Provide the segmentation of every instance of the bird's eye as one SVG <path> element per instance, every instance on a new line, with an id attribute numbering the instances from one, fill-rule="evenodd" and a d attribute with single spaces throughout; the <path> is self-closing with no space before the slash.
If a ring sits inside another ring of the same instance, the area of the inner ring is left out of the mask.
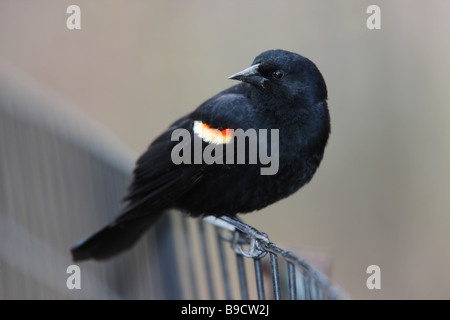
<path id="1" fill-rule="evenodd" d="M 274 71 L 272 75 L 273 77 L 273 78 L 278 80 L 282 78 L 283 76 L 283 72 L 282 72 L 278 70 L 276 71 Z"/>

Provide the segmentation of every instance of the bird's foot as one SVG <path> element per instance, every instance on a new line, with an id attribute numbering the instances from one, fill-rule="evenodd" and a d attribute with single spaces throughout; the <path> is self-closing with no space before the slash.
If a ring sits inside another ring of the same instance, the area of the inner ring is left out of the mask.
<path id="1" fill-rule="evenodd" d="M 270 241 L 266 233 L 264 233 L 244 223 L 243 221 L 236 217 L 223 216 L 219 218 L 209 216 L 204 219 L 219 227 L 221 227 L 233 233 L 233 237 L 230 239 L 225 239 L 230 241 L 233 249 L 237 253 L 250 258 L 261 258 L 267 254 L 266 250 L 262 250 L 263 246 L 270 243 Z"/>

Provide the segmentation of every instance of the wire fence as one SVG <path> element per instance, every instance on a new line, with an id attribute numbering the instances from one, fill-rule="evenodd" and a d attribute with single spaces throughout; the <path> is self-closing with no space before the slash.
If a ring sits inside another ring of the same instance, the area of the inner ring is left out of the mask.
<path id="1" fill-rule="evenodd" d="M 187 292 L 182 296 L 193 299 L 258 299 L 323 300 L 345 299 L 346 295 L 321 272 L 293 254 L 280 248 L 270 241 L 267 235 L 238 220 L 226 217 L 217 218 L 209 216 L 194 222 L 187 221 L 192 219 L 181 217 L 182 231 L 181 241 L 185 243 L 183 249 L 187 270 L 183 270 L 190 283 L 186 286 Z"/>

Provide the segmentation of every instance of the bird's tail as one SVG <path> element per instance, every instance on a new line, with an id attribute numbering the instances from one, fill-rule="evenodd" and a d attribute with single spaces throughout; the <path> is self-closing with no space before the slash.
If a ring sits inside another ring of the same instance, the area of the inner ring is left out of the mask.
<path id="1" fill-rule="evenodd" d="M 158 212 L 148 215 L 135 217 L 128 219 L 121 219 L 119 218 L 96 233 L 89 237 L 80 241 L 71 248 L 71 250 L 73 261 L 80 261 L 90 259 L 103 260 L 111 257 L 133 246 L 142 235 L 160 216 L 162 212 Z"/>

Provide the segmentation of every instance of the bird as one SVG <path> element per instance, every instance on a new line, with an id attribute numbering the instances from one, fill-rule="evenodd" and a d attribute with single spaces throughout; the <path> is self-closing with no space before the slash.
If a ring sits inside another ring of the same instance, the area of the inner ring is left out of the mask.
<path id="1" fill-rule="evenodd" d="M 116 219 L 92 235 L 80 241 L 71 248 L 72 261 L 109 259 L 131 248 L 165 211 L 175 209 L 191 217 L 216 216 L 233 217 L 262 209 L 293 194 L 310 181 L 322 161 L 331 130 L 327 88 L 324 78 L 316 65 L 309 59 L 299 54 L 281 49 L 263 51 L 255 58 L 249 67 L 229 77 L 240 82 L 215 95 L 201 104 L 193 111 L 174 122 L 151 143 L 146 151 L 138 158 L 128 190 L 123 200 L 125 204 Z M 249 150 L 241 163 L 237 161 L 238 143 L 220 155 L 220 147 L 225 148 L 239 129 L 246 133 L 250 130 L 269 132 L 266 140 L 260 137 L 245 140 L 245 148 L 249 148 L 252 142 L 262 148 L 265 140 L 267 152 L 277 153 L 277 165 L 271 174 L 262 174 L 261 168 L 267 167 L 267 162 L 249 163 Z M 200 141 L 200 152 L 206 152 L 207 148 L 215 149 L 216 162 L 195 161 L 194 141 Z M 188 133 L 194 139 L 184 143 L 182 152 L 178 133 Z M 175 148 L 186 162 L 174 161 Z M 277 132 L 278 140 L 267 142 Z M 226 156 L 231 161 L 223 161 Z"/>

